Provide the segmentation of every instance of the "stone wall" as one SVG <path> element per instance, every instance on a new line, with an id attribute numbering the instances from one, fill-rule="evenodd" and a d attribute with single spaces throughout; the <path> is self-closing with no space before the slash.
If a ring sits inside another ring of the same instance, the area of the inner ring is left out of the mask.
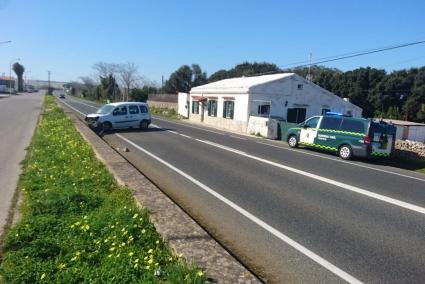
<path id="1" fill-rule="evenodd" d="M 395 145 L 396 156 L 397 155 L 402 156 L 415 157 L 419 157 L 425 159 L 425 144 L 420 142 L 405 140 L 396 140 Z"/>

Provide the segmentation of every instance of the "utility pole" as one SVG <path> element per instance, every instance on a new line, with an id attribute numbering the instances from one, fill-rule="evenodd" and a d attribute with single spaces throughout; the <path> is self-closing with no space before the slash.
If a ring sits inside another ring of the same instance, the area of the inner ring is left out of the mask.
<path id="1" fill-rule="evenodd" d="M 51 71 L 50 70 L 46 72 L 48 72 L 48 94 L 51 95 L 51 91 L 50 82 Z"/>
<path id="2" fill-rule="evenodd" d="M 310 51 L 309 61 L 311 62 L 309 62 L 308 73 L 307 79 L 308 81 L 312 81 L 311 70 L 312 54 Z"/>
<path id="3" fill-rule="evenodd" d="M 161 83 L 161 94 L 163 94 L 164 81 L 164 77 L 162 74 Z"/>

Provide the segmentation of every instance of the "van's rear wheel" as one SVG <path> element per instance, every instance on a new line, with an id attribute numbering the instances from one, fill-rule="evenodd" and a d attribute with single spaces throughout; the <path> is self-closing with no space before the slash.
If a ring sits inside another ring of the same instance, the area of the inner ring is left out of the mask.
<path id="1" fill-rule="evenodd" d="M 296 148 L 298 146 L 298 142 L 296 137 L 295 135 L 291 135 L 288 139 L 288 145 L 292 148 Z"/>
<path id="2" fill-rule="evenodd" d="M 147 129 L 149 125 L 147 121 L 143 121 L 140 123 L 140 127 L 142 130 L 146 130 Z"/>
<path id="3" fill-rule="evenodd" d="M 341 145 L 338 152 L 340 158 L 344 159 L 345 160 L 350 160 L 352 157 L 352 148 L 348 145 Z"/>

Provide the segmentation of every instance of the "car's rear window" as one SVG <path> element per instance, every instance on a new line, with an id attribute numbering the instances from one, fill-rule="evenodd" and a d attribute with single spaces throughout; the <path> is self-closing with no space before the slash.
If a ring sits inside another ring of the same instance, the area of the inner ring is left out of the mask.
<path id="1" fill-rule="evenodd" d="M 357 120 L 347 119 L 343 119 L 340 130 L 341 129 L 343 131 L 361 133 L 365 133 L 366 131 L 365 127 L 365 123 L 361 121 Z"/>

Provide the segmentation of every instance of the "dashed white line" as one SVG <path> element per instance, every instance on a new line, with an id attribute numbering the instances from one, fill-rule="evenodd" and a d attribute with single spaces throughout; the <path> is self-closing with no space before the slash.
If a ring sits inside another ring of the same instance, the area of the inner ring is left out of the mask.
<path id="1" fill-rule="evenodd" d="M 204 190 L 215 197 L 235 210 L 276 237 L 325 268 L 349 283 L 362 283 L 362 282 L 349 274 L 300 244 L 279 231 L 241 207 L 215 191 L 206 185 L 162 159 L 119 134 L 115 134 L 120 138 L 146 154 L 176 172 Z"/>

